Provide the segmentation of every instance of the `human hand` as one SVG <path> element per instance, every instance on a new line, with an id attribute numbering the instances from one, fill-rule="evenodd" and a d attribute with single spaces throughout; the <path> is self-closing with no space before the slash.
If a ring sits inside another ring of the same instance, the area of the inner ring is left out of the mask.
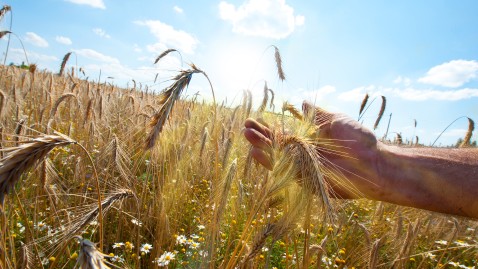
<path id="1" fill-rule="evenodd" d="M 314 113 L 314 122 L 319 128 L 317 149 L 324 162 L 320 164 L 329 172 L 324 175 L 327 182 L 332 187 L 333 195 L 342 198 L 356 198 L 365 197 L 380 200 L 383 193 L 383 183 L 378 174 L 379 152 L 380 144 L 372 132 L 350 118 L 340 114 L 328 112 L 304 102 L 303 106 L 304 114 Z M 272 170 L 273 165 L 271 155 L 274 138 L 273 133 L 266 123 L 257 121 L 253 119 L 247 119 L 245 123 L 246 128 L 244 134 L 246 138 L 252 145 L 252 157 L 266 168 Z"/>

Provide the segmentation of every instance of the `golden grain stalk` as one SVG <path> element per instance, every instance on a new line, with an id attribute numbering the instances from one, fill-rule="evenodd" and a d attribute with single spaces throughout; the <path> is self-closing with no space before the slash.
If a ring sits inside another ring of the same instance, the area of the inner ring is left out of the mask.
<path id="1" fill-rule="evenodd" d="M 287 78 L 285 78 L 285 73 L 284 73 L 282 65 L 282 61 L 281 56 L 279 50 L 276 46 L 273 45 L 273 46 L 275 50 L 275 58 L 277 70 L 279 78 L 283 81 Z"/>
<path id="2" fill-rule="evenodd" d="M 188 86 L 191 80 L 193 74 L 200 73 L 204 75 L 208 80 L 210 84 L 213 96 L 213 101 L 215 105 L 215 97 L 213 88 L 211 83 L 206 73 L 198 68 L 193 64 L 190 64 L 191 69 L 181 71 L 177 76 L 173 78 L 174 83 L 167 88 L 161 93 L 160 98 L 159 104 L 161 105 L 160 109 L 153 114 L 150 124 L 152 128 L 146 139 L 146 144 L 145 148 L 149 149 L 153 147 L 157 138 L 161 132 L 163 128 L 171 113 L 173 107 L 176 101 L 179 100 L 181 94 Z"/>
<path id="3" fill-rule="evenodd" d="M 467 132 L 464 138 L 462 144 L 461 142 L 460 147 L 465 147 L 470 145 L 470 141 L 474 130 L 474 121 L 470 118 L 468 118 L 469 125 L 468 128 Z"/>
<path id="4" fill-rule="evenodd" d="M 4 37 L 5 35 L 13 33 L 10 31 L 5 30 L 7 31 L 0 31 L 0 39 Z"/>
<path id="5" fill-rule="evenodd" d="M 11 6 L 8 5 L 4 5 L 0 10 L 0 21 L 3 18 L 8 11 L 11 11 Z"/>
<path id="6" fill-rule="evenodd" d="M 364 97 L 364 99 L 362 101 L 361 106 L 360 104 L 359 116 L 361 115 L 368 101 L 369 97 L 368 92 Z"/>
<path id="7" fill-rule="evenodd" d="M 61 63 L 60 71 L 59 72 L 59 76 L 62 76 L 67 62 L 69 59 L 72 53 L 73 52 L 69 52 L 65 54 Z"/>
<path id="8" fill-rule="evenodd" d="M 300 120 L 303 120 L 303 116 L 302 115 L 294 106 L 290 104 L 287 101 L 283 103 L 282 110 L 283 112 L 287 111 L 291 113 L 294 117 Z"/>
<path id="9" fill-rule="evenodd" d="M 163 52 L 155 59 L 154 64 L 157 64 L 160 60 L 161 59 L 167 55 L 172 52 L 176 52 L 175 51 L 179 53 L 176 49 L 168 49 Z"/>
<path id="10" fill-rule="evenodd" d="M 377 118 L 375 122 L 374 127 L 373 129 L 375 130 L 377 128 L 380 121 L 384 113 L 386 106 L 386 100 L 385 96 L 381 96 L 382 98 L 382 102 L 380 110 Z"/>
<path id="11" fill-rule="evenodd" d="M 265 80 L 264 85 L 264 95 L 261 106 L 260 106 L 258 110 L 260 111 L 258 112 L 263 112 L 265 109 L 267 105 L 269 97 L 268 96 L 268 91 L 269 93 L 267 83 Z"/>
<path id="12" fill-rule="evenodd" d="M 34 138 L 29 141 L 24 142 L 18 146 L 7 148 L 3 148 L 2 151 L 6 153 L 0 161 L 0 200 L 3 206 L 4 197 L 14 186 L 24 172 L 33 166 L 44 160 L 48 153 L 57 146 L 63 146 L 75 143 L 77 142 L 62 134 L 58 134 L 54 135 L 46 135 Z"/>
<path id="13" fill-rule="evenodd" d="M 323 208 L 326 217 L 328 221 L 333 222 L 335 218 L 335 211 L 331 202 L 329 195 L 332 192 L 328 183 L 324 180 L 323 171 L 323 163 L 320 155 L 314 142 L 307 139 L 292 135 L 282 135 L 276 134 L 275 137 L 280 150 L 284 150 L 286 156 L 290 156 L 292 159 L 296 176 L 300 174 L 299 182 L 306 191 L 318 195 L 321 207 Z"/>

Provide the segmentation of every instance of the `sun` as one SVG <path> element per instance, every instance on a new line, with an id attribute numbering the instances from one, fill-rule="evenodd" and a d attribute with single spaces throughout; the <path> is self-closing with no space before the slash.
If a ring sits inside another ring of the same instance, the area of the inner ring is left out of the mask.
<path id="1" fill-rule="evenodd" d="M 242 90 L 247 90 L 255 91 L 259 89 L 262 91 L 263 83 L 270 75 L 270 70 L 268 70 L 264 55 L 265 46 L 256 43 L 231 41 L 223 41 L 215 44 L 211 59 L 214 78 L 214 83 L 218 85 L 217 89 L 230 98 L 238 97 L 238 93 L 242 93 Z"/>

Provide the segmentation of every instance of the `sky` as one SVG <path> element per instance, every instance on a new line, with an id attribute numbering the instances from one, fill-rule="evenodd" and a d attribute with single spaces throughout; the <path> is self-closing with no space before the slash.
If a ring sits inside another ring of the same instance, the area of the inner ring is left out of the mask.
<path id="1" fill-rule="evenodd" d="M 352 1 L 243 0 L 209 1 L 127 0 L 0 0 L 0 5 L 10 5 L 12 9 L 0 22 L 0 31 L 12 29 L 11 39 L 6 64 L 26 61 L 20 40 L 24 45 L 29 62 L 37 64 L 39 68 L 58 72 L 64 54 L 73 52 L 67 66 L 84 69 L 85 74 L 79 74 L 80 78 L 111 83 L 124 87 L 133 87 L 132 79 L 151 90 L 159 92 L 172 83 L 169 79 L 192 63 L 207 73 L 213 85 L 217 100 L 231 106 L 239 104 L 245 89 L 251 90 L 256 107 L 262 102 L 264 83 L 276 93 L 275 109 L 277 113 L 285 100 L 299 107 L 303 99 L 334 112 L 340 112 L 357 119 L 361 101 L 367 92 L 370 96 L 369 103 L 373 101 L 361 120 L 365 126 L 372 128 L 380 108 L 382 95 L 387 98 L 387 105 L 382 121 L 374 133 L 383 138 L 390 118 L 388 138 L 393 138 L 398 132 L 406 141 L 418 136 L 421 144 L 430 145 L 449 124 L 456 120 L 434 145 L 451 145 L 464 136 L 468 127 L 467 117 L 478 120 L 478 6 L 478 1 L 446 1 L 438 0 L 408 1 Z M 190 97 L 197 93 L 205 100 L 211 100 L 211 90 L 206 78 L 195 74 L 186 93 Z M 277 74 L 273 45 L 280 49 L 286 80 L 281 82 Z M 154 65 L 155 58 L 167 49 L 176 49 L 180 53 L 172 52 Z M 3 64 L 8 38 L 4 37 L 0 42 L 1 59 Z M 475 133 L 471 140 L 478 140 Z"/>

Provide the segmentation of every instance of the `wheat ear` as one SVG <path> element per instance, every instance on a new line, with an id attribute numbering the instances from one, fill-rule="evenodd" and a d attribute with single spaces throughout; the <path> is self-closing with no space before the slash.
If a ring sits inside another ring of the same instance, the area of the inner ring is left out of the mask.
<path id="1" fill-rule="evenodd" d="M 470 145 L 470 140 L 472 136 L 474 129 L 474 121 L 470 118 L 468 118 L 469 124 L 467 132 L 464 138 L 462 143 L 461 143 L 460 147 L 465 147 Z"/>
<path id="2" fill-rule="evenodd" d="M 261 106 L 259 108 L 259 112 L 263 112 L 265 109 L 267 105 L 269 97 L 268 98 L 268 94 L 269 90 L 268 92 L 267 82 L 265 82 L 264 87 L 264 95 Z"/>
<path id="3" fill-rule="evenodd" d="M 287 111 L 291 113 L 294 117 L 300 120 L 303 120 L 303 117 L 301 113 L 293 106 L 287 102 L 284 102 L 282 107 L 282 111 L 284 112 Z"/>
<path id="4" fill-rule="evenodd" d="M 296 136 L 288 135 L 276 135 L 278 146 L 279 144 L 279 149 L 284 149 L 287 156 L 291 156 L 294 163 L 295 169 L 301 176 L 300 182 L 302 183 L 304 188 L 311 193 L 318 194 L 320 198 L 322 208 L 324 209 L 327 219 L 332 222 L 334 221 L 334 210 L 329 195 L 329 185 L 325 182 L 322 171 L 320 167 L 322 163 L 321 158 L 313 142 Z"/>
<path id="5" fill-rule="evenodd" d="M 63 76 L 63 74 L 66 64 L 70 57 L 72 53 L 73 52 L 69 52 L 65 54 L 61 63 L 60 71 L 59 72 L 59 76 Z"/>
<path id="6" fill-rule="evenodd" d="M 381 96 L 382 98 L 382 102 L 380 110 L 377 118 L 375 122 L 374 127 L 373 129 L 375 130 L 377 128 L 380 121 L 384 113 L 386 106 L 386 100 L 385 96 Z"/>
<path id="7" fill-rule="evenodd" d="M 34 138 L 30 141 L 24 142 L 18 146 L 2 149 L 2 151 L 6 153 L 0 161 L 0 201 L 3 205 L 5 195 L 14 187 L 16 182 L 19 180 L 21 175 L 27 170 L 45 159 L 46 155 L 57 146 L 64 146 L 77 142 L 66 136 L 62 135 L 46 135 Z"/>
<path id="8" fill-rule="evenodd" d="M 50 112 L 49 119 L 52 119 L 55 115 L 57 111 L 60 104 L 66 99 L 70 97 L 78 98 L 77 97 L 75 94 L 71 93 L 66 93 L 62 95 L 61 95 L 55 102 Z"/>
<path id="9" fill-rule="evenodd" d="M 161 59 L 167 55 L 172 52 L 178 52 L 180 55 L 181 57 L 181 53 L 175 49 L 168 49 L 163 52 L 155 59 L 154 64 L 157 64 L 160 60 Z"/>
<path id="10" fill-rule="evenodd" d="M 216 104 L 215 99 L 214 91 L 211 83 L 208 77 L 205 72 L 199 69 L 193 64 L 191 64 L 191 69 L 182 71 L 172 80 L 176 81 L 170 86 L 163 91 L 160 97 L 159 103 L 161 106 L 159 110 L 153 115 L 150 124 L 152 128 L 149 134 L 146 139 L 146 149 L 149 149 L 153 147 L 155 143 L 157 138 L 161 132 L 165 123 L 168 119 L 175 103 L 180 97 L 181 93 L 187 88 L 194 73 L 200 73 L 204 75 L 208 80 L 210 84 L 213 95 L 214 104 Z"/>
<path id="11" fill-rule="evenodd" d="M 6 34 L 10 34 L 13 32 L 6 30 L 4 31 L 0 31 L 0 39 L 4 37 L 2 36 L 8 35 Z"/>
<path id="12" fill-rule="evenodd" d="M 362 101 L 361 106 L 360 104 L 359 116 L 361 115 L 368 101 L 369 97 L 368 92 L 364 97 L 364 99 Z"/>
<path id="13" fill-rule="evenodd" d="M 273 45 L 273 46 L 275 50 L 275 58 L 277 70 L 279 78 L 283 81 L 286 79 L 285 74 L 283 70 L 282 63 L 282 59 L 279 50 L 276 46 Z"/>
<path id="14" fill-rule="evenodd" d="M 11 6 L 8 5 L 4 5 L 0 10 L 0 21 L 3 18 L 8 11 L 11 11 Z"/>

